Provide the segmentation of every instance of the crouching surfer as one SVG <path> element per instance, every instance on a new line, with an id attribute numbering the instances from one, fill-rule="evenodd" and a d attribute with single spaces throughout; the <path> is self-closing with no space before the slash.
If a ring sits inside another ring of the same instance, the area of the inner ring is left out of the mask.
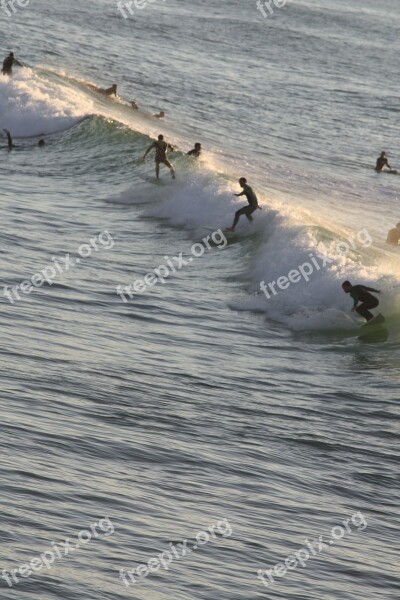
<path id="1" fill-rule="evenodd" d="M 372 320 L 375 316 L 369 311 L 379 306 L 379 300 L 368 292 L 380 293 L 380 291 L 363 285 L 352 285 L 349 281 L 345 281 L 342 285 L 344 292 L 350 294 L 354 302 L 352 310 L 358 313 L 368 321 Z"/>

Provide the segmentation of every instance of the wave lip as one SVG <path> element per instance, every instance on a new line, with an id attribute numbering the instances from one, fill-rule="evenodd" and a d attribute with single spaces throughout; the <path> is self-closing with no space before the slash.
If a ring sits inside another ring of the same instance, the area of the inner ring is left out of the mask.
<path id="1" fill-rule="evenodd" d="M 14 137 L 31 137 L 58 132 L 70 128 L 85 117 L 93 113 L 93 103 L 89 97 L 77 90 L 38 76 L 33 69 L 26 67 L 20 69 L 16 68 L 12 77 L 0 77 L 0 129 L 8 128 Z"/>

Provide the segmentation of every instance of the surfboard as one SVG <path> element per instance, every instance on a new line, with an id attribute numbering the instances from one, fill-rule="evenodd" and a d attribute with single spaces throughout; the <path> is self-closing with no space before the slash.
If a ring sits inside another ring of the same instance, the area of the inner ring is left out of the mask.
<path id="1" fill-rule="evenodd" d="M 357 339 L 364 342 L 371 343 L 382 342 L 387 340 L 389 336 L 389 332 L 387 328 L 382 325 L 385 321 L 385 317 L 380 313 L 365 324 L 360 328 L 361 332 Z"/>
<path id="2" fill-rule="evenodd" d="M 385 317 L 380 313 L 378 313 L 375 317 L 366 323 L 360 328 L 362 329 L 369 328 L 383 323 L 385 321 Z"/>

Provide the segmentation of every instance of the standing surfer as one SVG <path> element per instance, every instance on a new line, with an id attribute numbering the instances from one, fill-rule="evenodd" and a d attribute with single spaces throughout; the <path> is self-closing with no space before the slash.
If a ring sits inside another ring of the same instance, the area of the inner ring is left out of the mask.
<path id="1" fill-rule="evenodd" d="M 226 229 L 228 231 L 234 232 L 236 226 L 238 222 L 241 215 L 246 215 L 247 219 L 251 222 L 253 222 L 252 213 L 259 208 L 258 201 L 257 197 L 252 188 L 247 184 L 247 180 L 244 176 L 239 179 L 239 183 L 243 190 L 243 191 L 239 193 L 234 195 L 238 197 L 244 195 L 245 195 L 248 201 L 248 206 L 245 206 L 235 212 L 235 215 L 232 227 Z"/>
<path id="2" fill-rule="evenodd" d="M 170 170 L 173 179 L 175 179 L 175 173 L 174 169 L 172 165 L 169 161 L 167 157 L 167 152 L 169 148 L 174 152 L 174 147 L 170 144 L 165 141 L 163 135 L 160 134 L 157 141 L 155 141 L 149 146 L 141 160 L 144 161 L 148 153 L 153 149 L 155 149 L 155 162 L 156 178 L 159 179 L 159 175 L 160 163 L 165 164 Z"/>

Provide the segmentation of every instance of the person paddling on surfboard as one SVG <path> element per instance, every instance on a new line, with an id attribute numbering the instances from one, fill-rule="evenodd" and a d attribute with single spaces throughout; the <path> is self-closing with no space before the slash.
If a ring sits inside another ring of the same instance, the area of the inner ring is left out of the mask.
<path id="1" fill-rule="evenodd" d="M 383 151 L 378 158 L 376 164 L 375 170 L 379 173 L 383 171 L 385 166 L 387 166 L 390 171 L 394 171 L 390 165 L 389 166 L 388 159 L 386 154 L 387 153 Z"/>
<path id="2" fill-rule="evenodd" d="M 375 308 L 379 305 L 379 300 L 370 294 L 369 292 L 380 293 L 380 291 L 363 285 L 352 285 L 349 281 L 345 281 L 342 285 L 344 292 L 350 294 L 354 302 L 352 312 L 355 311 L 368 321 L 374 318 L 374 316 L 369 310 Z M 363 303 L 358 306 L 359 302 Z"/>
<path id="3" fill-rule="evenodd" d="M 170 170 L 173 179 L 175 179 L 175 173 L 174 169 L 172 165 L 169 161 L 167 157 L 167 153 L 168 149 L 175 150 L 173 146 L 165 141 L 163 135 L 160 134 L 157 141 L 155 141 L 149 146 L 141 160 L 144 161 L 148 153 L 155 148 L 156 178 L 159 179 L 159 171 L 161 163 L 165 164 Z"/>
<path id="4" fill-rule="evenodd" d="M 244 195 L 245 195 L 248 201 L 248 206 L 243 207 L 235 212 L 235 217 L 231 228 L 227 228 L 227 231 L 234 232 L 236 226 L 238 222 L 241 215 L 246 215 L 247 219 L 251 222 L 253 222 L 252 213 L 259 208 L 258 201 L 257 197 L 252 188 L 247 184 L 247 180 L 244 176 L 239 179 L 239 183 L 243 190 L 243 191 L 239 193 L 234 195 L 238 197 Z"/>

